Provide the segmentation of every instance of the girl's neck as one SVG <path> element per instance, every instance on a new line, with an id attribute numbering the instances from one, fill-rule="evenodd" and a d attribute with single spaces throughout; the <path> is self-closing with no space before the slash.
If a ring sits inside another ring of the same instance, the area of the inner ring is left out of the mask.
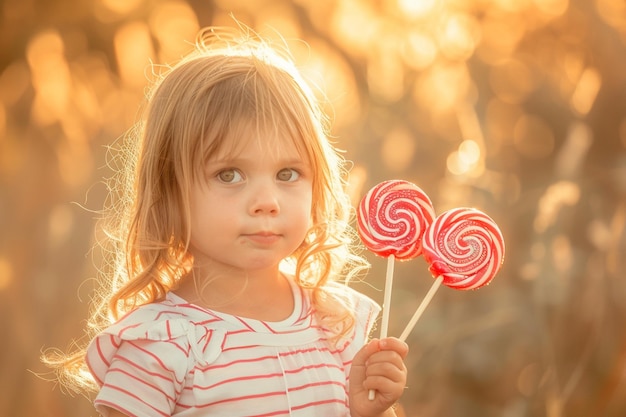
<path id="1" fill-rule="evenodd" d="M 278 269 L 271 271 L 254 271 L 256 272 L 226 274 L 218 277 L 199 278 L 197 272 L 182 279 L 181 284 L 174 292 L 179 296 L 189 302 L 204 308 L 236 316 L 271 322 L 281 321 L 289 317 L 293 311 L 294 305 L 293 292 L 289 282 Z"/>

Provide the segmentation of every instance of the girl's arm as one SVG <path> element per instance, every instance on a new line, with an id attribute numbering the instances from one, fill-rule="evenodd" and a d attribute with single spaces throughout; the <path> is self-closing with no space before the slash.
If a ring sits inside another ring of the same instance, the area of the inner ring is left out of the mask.
<path id="1" fill-rule="evenodd" d="M 405 388 L 407 375 L 407 370 L 404 363 L 404 359 L 408 352 L 408 345 L 396 338 L 375 339 L 366 344 L 354 357 L 350 373 L 350 384 L 349 397 L 351 417 L 388 417 L 395 416 L 392 406 L 399 400 Z M 371 401 L 368 397 L 369 390 L 376 390 L 376 397 Z"/>

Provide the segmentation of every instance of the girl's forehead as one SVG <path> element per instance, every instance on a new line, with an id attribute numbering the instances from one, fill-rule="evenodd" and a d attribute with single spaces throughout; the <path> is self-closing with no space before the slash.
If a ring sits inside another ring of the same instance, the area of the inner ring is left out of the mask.
<path id="1" fill-rule="evenodd" d="M 255 157 L 272 160 L 277 159 L 299 159 L 305 162 L 309 162 L 309 156 L 306 151 L 306 148 L 301 138 L 295 138 L 285 132 L 264 129 L 260 130 L 252 128 L 253 129 L 243 130 L 226 136 L 221 144 L 215 151 L 211 159 L 225 160 L 237 158 L 244 155 L 248 157 Z"/>

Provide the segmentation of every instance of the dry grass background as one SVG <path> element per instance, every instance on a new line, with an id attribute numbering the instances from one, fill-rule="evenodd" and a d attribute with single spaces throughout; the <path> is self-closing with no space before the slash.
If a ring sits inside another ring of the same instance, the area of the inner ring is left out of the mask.
<path id="1" fill-rule="evenodd" d="M 57 386 L 35 375 L 47 372 L 37 360 L 43 347 L 64 347 L 81 332 L 98 260 L 93 247 L 97 214 L 106 197 L 102 178 L 112 174 L 107 165 L 107 149 L 135 120 L 144 90 L 148 62 L 168 63 L 185 52 L 197 29 L 210 24 L 234 24 L 228 13 L 261 32 L 272 26 L 288 40 L 304 71 L 327 91 L 337 141 L 354 163 L 352 180 L 355 203 L 374 183 L 398 177 L 417 183 L 431 196 L 437 212 L 456 206 L 474 206 L 490 214 L 500 226 L 508 243 L 504 268 L 490 286 L 471 293 L 441 288 L 410 337 L 409 386 L 401 404 L 407 416 L 486 417 L 621 417 L 626 415 L 626 200 L 626 4 L 621 0 L 89 0 L 3 0 L 0 4 L 0 326 L 0 416 L 95 416 L 88 399 L 65 396 Z M 396 265 L 390 334 L 399 334 L 432 282 L 422 259 Z M 381 302 L 385 261 L 372 257 L 373 270 L 358 288 Z"/>

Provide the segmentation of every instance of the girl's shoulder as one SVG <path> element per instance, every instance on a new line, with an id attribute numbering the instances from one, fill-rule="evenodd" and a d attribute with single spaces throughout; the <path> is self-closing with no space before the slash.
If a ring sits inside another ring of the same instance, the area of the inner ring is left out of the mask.
<path id="1" fill-rule="evenodd" d="M 105 374 L 114 358 L 119 358 L 127 355 L 132 356 L 132 361 L 142 362 L 142 356 L 149 361 L 153 357 L 158 357 L 164 362 L 186 364 L 185 370 L 194 364 L 204 364 L 212 362 L 220 352 L 212 347 L 218 346 L 223 342 L 226 332 L 220 325 L 221 320 L 209 312 L 184 302 L 169 293 L 163 301 L 146 304 L 128 313 L 119 320 L 96 335 L 88 347 L 86 357 L 87 362 L 96 379 Z"/>
<path id="2" fill-rule="evenodd" d="M 205 329 L 210 329 L 212 324 L 216 324 L 222 320 L 208 311 L 185 302 L 169 292 L 164 300 L 143 305 L 128 313 L 115 323 L 105 329 L 102 333 L 123 340 L 171 340 L 187 335 L 192 328 L 199 327 Z"/>
<path id="3" fill-rule="evenodd" d="M 347 308 L 356 313 L 360 313 L 368 315 L 376 315 L 380 312 L 381 308 L 376 302 L 366 295 L 342 283 L 332 281 L 327 284 L 327 291 L 345 304 Z"/>

